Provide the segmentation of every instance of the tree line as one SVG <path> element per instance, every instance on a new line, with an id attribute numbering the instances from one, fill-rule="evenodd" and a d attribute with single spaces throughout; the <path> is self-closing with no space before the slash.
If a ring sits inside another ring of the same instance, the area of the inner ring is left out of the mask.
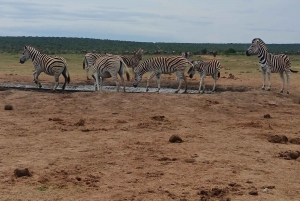
<path id="1" fill-rule="evenodd" d="M 198 54 L 211 54 L 214 52 L 217 54 L 245 54 L 245 52 L 250 45 L 245 43 L 162 43 L 125 41 L 101 39 L 85 38 L 59 37 L 35 37 L 31 36 L 25 37 L 26 36 L 13 37 L 7 36 L 5 37 L 0 37 L 0 52 L 15 53 L 20 53 L 25 45 L 33 46 L 41 50 L 41 52 L 52 55 L 57 54 L 83 54 L 89 52 L 121 54 L 131 54 L 139 48 L 143 49 L 145 54 L 172 54 L 177 55 L 183 52 L 189 52 L 195 55 Z M 300 44 L 294 43 L 296 44 L 266 44 L 271 52 L 277 54 L 281 53 L 290 54 L 300 54 Z"/>

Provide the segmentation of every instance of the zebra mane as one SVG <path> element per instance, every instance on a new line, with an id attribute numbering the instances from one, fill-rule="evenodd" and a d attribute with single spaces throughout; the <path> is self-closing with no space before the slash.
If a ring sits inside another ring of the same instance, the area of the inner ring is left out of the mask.
<path id="1" fill-rule="evenodd" d="M 259 46 L 260 47 L 264 49 L 264 50 L 268 52 L 269 51 L 266 45 L 262 39 L 258 38 L 254 38 L 252 41 L 252 45 L 253 43 L 257 43 Z"/>

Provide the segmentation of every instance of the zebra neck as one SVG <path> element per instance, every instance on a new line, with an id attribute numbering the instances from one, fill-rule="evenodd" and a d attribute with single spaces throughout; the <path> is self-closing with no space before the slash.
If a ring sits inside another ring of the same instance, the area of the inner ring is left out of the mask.
<path id="1" fill-rule="evenodd" d="M 35 62 L 35 58 L 36 59 L 38 55 L 39 55 L 41 54 L 37 51 L 30 51 L 30 56 L 33 62 L 34 60 Z"/>
<path id="2" fill-rule="evenodd" d="M 258 55 L 259 61 L 260 64 L 265 65 L 267 62 L 268 52 L 262 51 L 260 51 Z"/>

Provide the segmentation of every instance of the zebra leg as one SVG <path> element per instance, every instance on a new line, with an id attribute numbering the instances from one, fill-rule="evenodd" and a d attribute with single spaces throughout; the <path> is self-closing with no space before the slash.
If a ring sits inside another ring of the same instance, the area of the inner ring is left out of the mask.
<path id="1" fill-rule="evenodd" d="M 161 76 L 161 74 L 158 74 L 156 75 L 158 88 L 156 92 L 159 92 L 160 88 Z"/>
<path id="2" fill-rule="evenodd" d="M 148 79 L 147 80 L 146 92 L 150 91 L 149 90 L 148 88 L 149 86 L 149 82 L 156 74 L 156 72 L 152 72 Z"/>
<path id="3" fill-rule="evenodd" d="M 185 89 L 183 93 L 187 93 L 187 80 L 184 74 L 184 72 L 182 76 L 183 76 L 183 79 L 185 83 Z"/>
<path id="4" fill-rule="evenodd" d="M 284 87 L 284 85 L 285 81 L 283 72 L 279 72 L 280 77 L 282 81 L 282 90 L 281 88 L 280 93 L 283 93 Z"/>
<path id="5" fill-rule="evenodd" d="M 262 90 L 265 90 L 265 85 L 266 73 L 266 69 L 263 67 L 261 67 L 261 70 L 263 79 L 263 83 Z"/>
<path id="6" fill-rule="evenodd" d="M 287 94 L 289 94 L 290 82 L 290 70 L 286 70 L 288 71 L 284 71 L 286 72 L 287 82 Z"/>
<path id="7" fill-rule="evenodd" d="M 117 76 L 112 76 L 112 77 L 116 84 L 116 91 L 119 92 L 119 86 L 120 88 L 119 83 Z"/>
<path id="8" fill-rule="evenodd" d="M 123 91 L 126 92 L 125 86 L 126 88 L 124 76 L 123 74 L 119 74 L 121 79 L 121 81 L 123 85 Z"/>
<path id="9" fill-rule="evenodd" d="M 34 78 L 35 82 L 38 86 L 38 88 L 41 88 L 42 86 L 38 79 L 39 74 L 40 76 L 41 71 L 35 71 L 34 74 Z"/>
<path id="10" fill-rule="evenodd" d="M 90 66 L 88 65 L 86 68 L 86 74 L 87 80 L 90 80 L 90 77 L 89 79 L 88 74 Z"/>
<path id="11" fill-rule="evenodd" d="M 214 79 L 214 83 L 213 87 L 212 92 L 215 92 L 216 83 L 217 79 L 217 74 L 214 74 L 213 79 Z M 217 71 L 217 73 L 218 73 L 218 72 Z"/>
<path id="12" fill-rule="evenodd" d="M 267 70 L 268 77 L 268 81 L 269 87 L 268 85 L 267 91 L 270 91 L 271 87 L 271 71 L 269 67 Z"/>
<path id="13" fill-rule="evenodd" d="M 95 82 L 94 81 L 95 91 L 99 91 L 100 87 L 99 86 L 99 79 L 98 68 L 95 73 L 94 71 L 93 77 Z"/>
<path id="14" fill-rule="evenodd" d="M 205 74 L 201 75 L 200 76 L 200 80 L 199 87 L 199 91 L 198 92 L 202 94 L 204 93 L 204 87 L 205 89 L 204 84 L 204 80 Z M 203 90 L 201 93 L 201 88 L 203 84 Z"/>

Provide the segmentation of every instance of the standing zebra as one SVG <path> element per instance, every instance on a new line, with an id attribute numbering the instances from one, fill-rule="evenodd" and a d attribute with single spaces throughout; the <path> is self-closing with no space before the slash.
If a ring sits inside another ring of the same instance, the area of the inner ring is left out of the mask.
<path id="1" fill-rule="evenodd" d="M 132 72 L 134 72 L 134 68 L 138 66 L 140 61 L 142 60 L 142 57 L 143 51 L 140 47 L 139 49 L 135 51 L 134 55 L 130 57 L 129 56 L 121 55 L 120 56 L 126 64 L 127 66 L 132 68 Z"/>
<path id="2" fill-rule="evenodd" d="M 90 80 L 89 76 L 88 78 L 88 73 L 90 68 L 94 63 L 97 59 L 108 55 L 109 56 L 113 55 L 111 54 L 104 54 L 92 53 L 88 53 L 84 56 L 83 63 L 83 69 L 86 69 L 86 74 L 87 80 Z M 143 51 L 141 48 L 134 53 L 133 57 L 124 56 L 122 55 L 121 57 L 125 63 L 128 67 L 132 67 L 133 69 L 140 63 L 138 62 L 142 59 L 142 55 Z"/>
<path id="3" fill-rule="evenodd" d="M 282 81 L 282 88 L 279 93 L 283 93 L 285 80 L 284 79 L 284 72 L 286 73 L 287 81 L 287 94 L 289 94 L 289 92 L 290 72 L 297 73 L 298 71 L 291 70 L 291 64 L 289 59 L 287 55 L 283 54 L 275 55 L 271 53 L 269 53 L 268 49 L 263 41 L 259 38 L 254 38 L 250 47 L 247 49 L 246 54 L 248 56 L 255 54 L 257 54 L 259 59 L 259 65 L 260 65 L 263 77 L 263 84 L 262 88 L 264 91 L 265 87 L 265 79 L 266 71 L 268 74 L 269 85 L 267 89 L 269 92 L 271 87 L 270 74 L 273 73 L 279 73 Z"/>
<path id="4" fill-rule="evenodd" d="M 123 75 L 124 75 L 124 71 L 126 73 L 127 81 L 129 81 L 130 77 L 127 66 L 124 62 L 122 58 L 120 56 L 112 55 L 110 56 L 106 56 L 98 58 L 93 65 L 93 74 L 92 76 L 94 80 L 95 91 L 98 90 L 102 90 L 103 82 L 105 78 L 110 78 L 111 76 L 116 83 L 116 91 L 119 92 L 119 82 L 117 76 L 118 73 L 122 80 L 124 92 L 125 92 L 125 83 Z M 100 80 L 100 87 L 99 84 L 99 78 Z"/>
<path id="5" fill-rule="evenodd" d="M 134 78 L 134 82 L 133 87 L 137 87 L 139 83 L 142 79 L 142 77 L 146 72 L 150 71 L 150 75 L 147 80 L 146 92 L 147 90 L 148 92 L 149 82 L 155 75 L 157 79 L 158 88 L 157 91 L 158 93 L 160 89 L 160 82 L 161 74 L 168 74 L 176 72 L 176 80 L 179 80 L 179 84 L 178 89 L 174 93 L 178 93 L 181 87 L 182 80 L 184 80 L 185 84 L 185 89 L 184 93 L 188 92 L 187 91 L 187 82 L 186 78 L 184 74 L 185 70 L 189 64 L 193 66 L 191 62 L 184 58 L 180 56 L 173 56 L 169 57 L 158 57 L 150 58 L 146 60 L 135 68 L 134 71 L 135 76 Z"/>
<path id="6" fill-rule="evenodd" d="M 191 67 L 188 71 L 189 77 L 192 78 L 195 73 L 195 71 L 198 71 L 200 75 L 199 92 L 199 93 L 204 93 L 205 89 L 204 79 L 205 77 L 210 75 L 213 77 L 214 81 L 214 85 L 212 91 L 215 91 L 216 82 L 217 80 L 220 76 L 220 72 L 221 66 L 218 60 L 212 60 L 208 62 L 205 62 L 201 60 L 198 61 L 193 61 L 194 67 Z M 201 87 L 203 84 L 203 91 L 201 92 Z"/>
<path id="7" fill-rule="evenodd" d="M 68 71 L 67 68 L 66 60 L 64 58 L 55 56 L 53 57 L 45 54 L 41 54 L 38 50 L 33 47 L 29 46 L 25 46 L 20 61 L 21 64 L 25 63 L 27 60 L 31 58 L 34 65 L 35 70 L 33 74 L 35 83 L 37 84 L 40 89 L 42 86 L 38 79 L 38 75 L 39 76 L 41 72 L 43 72 L 48 75 L 56 77 L 55 78 L 55 84 L 52 90 L 56 90 L 57 87 L 59 83 L 59 77 L 61 73 L 65 77 L 65 81 L 62 87 L 63 91 L 65 89 L 66 83 L 70 83 L 70 76 Z"/>
<path id="8" fill-rule="evenodd" d="M 191 53 L 189 52 L 182 52 L 181 55 L 183 57 L 190 61 L 190 59 Z"/>

